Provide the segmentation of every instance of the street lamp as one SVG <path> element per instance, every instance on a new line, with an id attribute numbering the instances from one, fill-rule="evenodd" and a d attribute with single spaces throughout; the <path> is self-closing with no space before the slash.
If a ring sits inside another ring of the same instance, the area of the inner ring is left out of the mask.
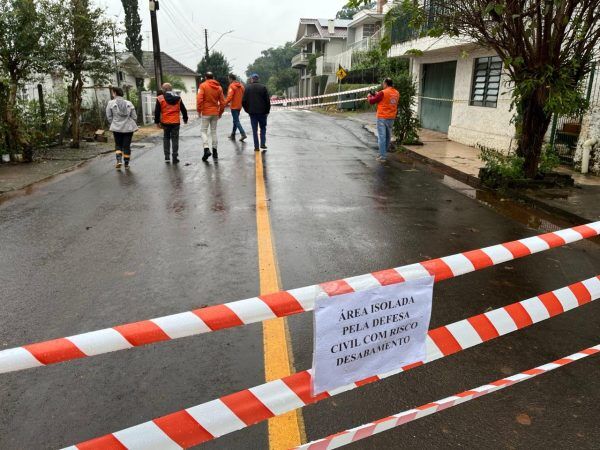
<path id="1" fill-rule="evenodd" d="M 225 35 L 233 33 L 236 30 L 231 30 L 226 32 L 221 34 L 221 35 L 210 48 L 209 50 L 212 50 L 216 45 Z"/>

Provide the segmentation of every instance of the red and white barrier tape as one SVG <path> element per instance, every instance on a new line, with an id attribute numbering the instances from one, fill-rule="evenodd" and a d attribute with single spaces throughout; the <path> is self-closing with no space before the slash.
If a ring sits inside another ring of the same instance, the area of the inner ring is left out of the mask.
<path id="1" fill-rule="evenodd" d="M 279 105 L 287 103 L 294 103 L 335 96 L 342 95 L 347 95 L 357 93 L 365 92 L 376 89 L 380 86 L 376 85 L 374 86 L 359 88 L 353 90 L 337 92 L 333 93 L 314 96 L 299 98 L 287 99 L 275 100 L 270 103 L 273 105 Z"/>
<path id="2" fill-rule="evenodd" d="M 596 345 L 571 355 L 529 370 L 490 383 L 440 400 L 417 407 L 374 422 L 351 429 L 296 447 L 295 450 L 330 450 L 339 448 L 427 416 L 492 393 L 552 371 L 600 352 L 600 345 Z"/>
<path id="3" fill-rule="evenodd" d="M 318 103 L 306 105 L 301 105 L 282 107 L 277 107 L 273 108 L 274 111 L 297 110 L 322 107 L 325 106 L 337 105 L 345 103 L 358 102 L 365 101 L 369 99 L 365 97 L 366 98 L 361 98 L 344 100 L 332 102 L 322 103 Z"/>
<path id="4" fill-rule="evenodd" d="M 201 334 L 306 312 L 313 310 L 316 297 L 323 292 L 331 296 L 393 284 L 428 276 L 435 276 L 436 282 L 455 277 L 574 242 L 600 235 L 600 221 L 585 225 L 561 230 L 511 242 L 400 267 L 306 287 L 284 291 L 153 319 L 121 325 L 110 328 L 0 351 L 0 373 L 4 373 L 48 365 L 102 354 L 184 337 Z"/>
<path id="5" fill-rule="evenodd" d="M 188 448 L 302 407 L 445 357 L 555 316 L 600 298 L 600 274 L 598 276 L 572 285 L 432 330 L 428 331 L 426 360 L 380 375 L 369 378 L 313 397 L 311 393 L 312 370 L 304 371 L 161 417 L 148 422 L 79 444 L 69 449 L 89 450 L 111 448 L 145 449 L 164 448 Z"/>

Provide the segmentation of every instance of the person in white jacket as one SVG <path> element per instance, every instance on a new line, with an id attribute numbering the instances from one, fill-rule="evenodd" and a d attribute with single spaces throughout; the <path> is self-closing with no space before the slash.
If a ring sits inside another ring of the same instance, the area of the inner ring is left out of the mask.
<path id="1" fill-rule="evenodd" d="M 113 132 L 115 143 L 116 161 L 116 169 L 121 169 L 123 161 L 125 169 L 129 169 L 130 165 L 131 151 L 131 145 L 133 133 L 138 130 L 137 122 L 137 115 L 135 108 L 131 102 L 123 98 L 123 90 L 118 87 L 112 87 L 113 98 L 108 104 L 106 108 L 106 113 L 107 119 L 110 124 L 110 131 Z"/>

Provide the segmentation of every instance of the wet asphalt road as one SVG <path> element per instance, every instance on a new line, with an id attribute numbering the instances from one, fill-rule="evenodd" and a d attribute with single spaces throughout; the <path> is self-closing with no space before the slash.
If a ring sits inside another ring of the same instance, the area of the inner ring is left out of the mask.
<path id="1" fill-rule="evenodd" d="M 159 144 L 135 150 L 131 173 L 115 173 L 111 156 L 97 159 L 85 167 L 0 204 L 0 288 L 0 349 L 245 298 L 258 294 L 258 275 L 254 154 L 251 144 L 243 146 L 225 140 L 230 118 L 221 121 L 220 164 L 202 165 L 198 123 L 183 130 L 181 166 L 165 166 Z M 287 289 L 391 267 L 533 235 L 541 232 L 523 224 L 552 226 L 522 212 L 505 215 L 449 186 L 449 179 L 408 163 L 382 167 L 375 162 L 374 139 L 355 122 L 304 112 L 284 112 L 271 114 L 269 150 L 263 159 L 275 248 L 283 287 Z M 262 326 L 254 325 L 22 372 L 0 376 L 0 449 L 56 448 L 95 437 L 264 382 Z M 595 357 L 359 443 L 354 448 L 599 448 L 600 360 Z M 600 343 L 600 304 L 591 304 L 523 331 L 303 409 L 307 439 L 315 439 L 471 388 Z M 434 293 L 433 328 L 599 274 L 600 256 L 598 244 L 583 242 L 440 283 Z M 312 319 L 310 313 L 289 318 L 295 370 L 310 368 L 312 355 Z M 208 448 L 268 448 L 267 427 L 263 423 L 204 445 Z"/>

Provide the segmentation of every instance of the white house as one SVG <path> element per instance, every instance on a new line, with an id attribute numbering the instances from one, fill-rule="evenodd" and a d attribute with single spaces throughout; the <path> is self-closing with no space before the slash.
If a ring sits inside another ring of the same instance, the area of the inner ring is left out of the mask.
<path id="1" fill-rule="evenodd" d="M 196 111 L 196 98 L 199 75 L 193 70 L 184 65 L 166 53 L 161 51 L 161 59 L 163 74 L 166 75 L 177 76 L 182 80 L 186 87 L 187 92 L 178 92 L 188 110 L 192 111 Z M 151 79 L 154 78 L 154 61 L 152 52 L 143 52 L 143 65 L 148 75 L 145 81 L 146 87 L 149 87 Z"/>
<path id="2" fill-rule="evenodd" d="M 394 6 L 393 3 L 385 0 L 378 0 L 376 7 L 371 9 L 365 9 L 360 11 L 354 15 L 352 20 L 348 24 L 346 47 L 345 51 L 337 55 L 324 57 L 324 63 L 332 65 L 337 69 L 340 66 L 349 71 L 357 61 L 357 54 L 379 47 L 381 38 L 384 32 L 384 21 L 386 13 Z"/>
<path id="3" fill-rule="evenodd" d="M 451 38 L 433 38 L 427 37 L 412 39 L 411 33 L 391 33 L 397 36 L 390 52 L 390 57 L 401 57 L 410 54 L 410 69 L 417 83 L 420 97 L 417 108 L 423 128 L 446 133 L 451 140 L 472 146 L 482 145 L 500 150 L 507 150 L 515 145 L 515 127 L 510 123 L 513 114 L 510 110 L 510 87 L 500 59 L 494 51 L 477 46 L 467 39 Z M 432 5 L 429 17 L 433 17 L 435 10 Z"/>
<path id="4" fill-rule="evenodd" d="M 335 73 L 339 67 L 329 64 L 323 64 L 324 58 L 320 58 L 319 64 L 317 65 L 318 56 L 331 57 L 346 51 L 347 26 L 351 21 L 336 19 L 300 19 L 296 40 L 293 46 L 301 52 L 292 59 L 292 68 L 298 69 L 300 73 L 298 92 L 299 96 L 309 96 L 322 94 L 329 82 L 333 82 L 336 78 Z M 315 61 L 315 71 L 314 76 L 308 65 L 313 57 Z"/>
<path id="5" fill-rule="evenodd" d="M 139 61 L 130 52 L 117 53 L 117 66 L 114 71 L 108 75 L 108 80 L 100 84 L 96 83 L 88 76 L 86 77 L 85 84 L 82 94 L 83 104 L 84 108 L 88 108 L 96 102 L 102 105 L 110 100 L 111 96 L 109 86 L 120 86 L 125 90 L 136 87 L 136 79 L 145 79 L 147 75 L 146 71 Z M 21 98 L 27 100 L 38 99 L 38 84 L 41 84 L 45 96 L 52 95 L 66 95 L 66 81 L 64 75 L 60 70 L 52 73 L 35 76 L 29 82 L 25 84 L 20 94 Z"/>

